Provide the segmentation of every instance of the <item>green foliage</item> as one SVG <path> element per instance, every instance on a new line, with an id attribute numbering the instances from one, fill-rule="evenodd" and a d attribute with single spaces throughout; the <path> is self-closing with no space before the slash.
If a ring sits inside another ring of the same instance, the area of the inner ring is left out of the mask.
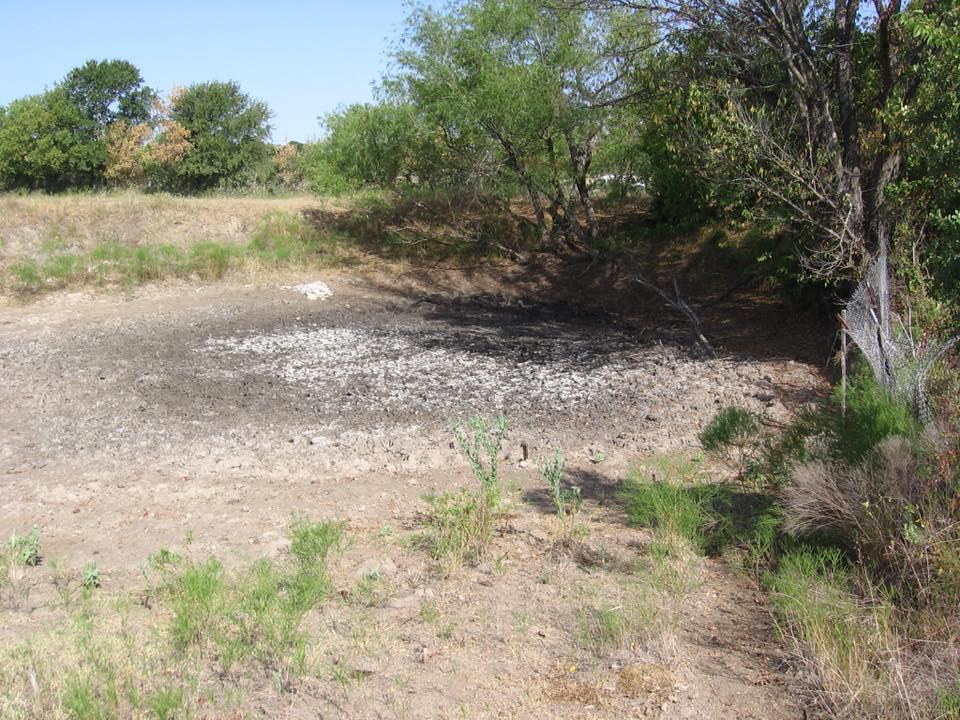
<path id="1" fill-rule="evenodd" d="M 344 176 L 332 163 L 328 151 L 329 146 L 322 141 L 305 145 L 294 162 L 297 173 L 301 175 L 312 192 L 325 196 L 340 196 L 355 190 L 358 184 L 356 180 Z"/>
<path id="2" fill-rule="evenodd" d="M 852 573 L 847 561 L 840 550 L 835 548 L 802 548 L 781 557 L 776 570 L 765 575 L 764 580 L 766 586 L 772 593 L 771 597 L 776 610 L 802 627 L 800 634 L 812 638 L 815 633 L 826 632 L 834 636 L 840 646 L 849 649 L 856 636 L 850 632 L 851 626 L 857 624 L 857 601 L 850 592 Z"/>
<path id="3" fill-rule="evenodd" d="M 632 46 L 643 32 L 643 26 L 630 22 L 630 14 L 615 6 L 548 6 L 528 0 L 477 0 L 442 11 L 417 6 L 408 20 L 406 42 L 397 54 L 398 74 L 388 82 L 388 90 L 412 103 L 434 130 L 443 153 L 436 158 L 448 171 L 423 174 L 454 179 L 461 188 L 477 188 L 495 192 L 503 189 L 502 178 L 514 193 L 522 189 L 533 206 L 539 236 L 545 240 L 549 222 L 553 232 L 571 232 L 583 242 L 593 242 L 598 234 L 589 181 L 594 146 L 603 134 L 614 96 L 624 92 L 629 62 L 623 49 Z"/>
<path id="4" fill-rule="evenodd" d="M 109 710 L 102 705 L 89 679 L 75 675 L 68 680 L 62 701 L 62 708 L 72 720 L 107 720 L 110 716 Z"/>
<path id="5" fill-rule="evenodd" d="M 150 117 L 151 105 L 155 97 L 152 90 L 145 86 L 139 70 L 130 62 L 122 60 L 89 60 L 85 64 L 70 71 L 60 85 L 73 105 L 87 118 L 100 133 L 109 125 L 119 120 L 135 123 L 145 123 Z"/>
<path id="6" fill-rule="evenodd" d="M 937 717 L 952 718 L 960 717 L 960 678 L 951 685 L 939 688 L 936 693 L 936 702 L 934 710 Z"/>
<path id="7" fill-rule="evenodd" d="M 143 123 L 149 118 L 153 92 L 145 86 L 136 67 L 125 61 L 117 60 L 98 62 L 92 60 L 70 72 L 60 84 L 42 94 L 17 100 L 0 110 L 0 189 L 40 189 L 48 191 L 60 191 L 71 188 L 94 187 L 101 184 L 108 157 L 105 135 L 109 126 L 116 121 Z"/>
<path id="8" fill-rule="evenodd" d="M 757 417 L 752 413 L 741 408 L 733 407 L 728 407 L 722 409 L 699 434 L 699 439 L 706 452 L 720 452 L 728 446 L 740 447 L 754 438 L 759 428 Z"/>
<path id="9" fill-rule="evenodd" d="M 171 625 L 171 638 L 175 647 L 181 651 L 187 650 L 190 646 L 210 640 L 220 619 L 226 590 L 222 564 L 219 560 L 211 558 L 203 562 L 188 564 L 169 587 L 170 605 L 174 615 Z"/>
<path id="10" fill-rule="evenodd" d="M 258 689 L 272 687 L 287 693 L 306 673 L 317 673 L 309 652 L 315 645 L 305 627 L 305 618 L 331 591 L 328 562 L 342 542 L 342 524 L 296 518 L 290 523 L 290 556 L 274 560 L 263 558 L 228 572 L 217 558 L 198 560 L 162 549 L 149 558 L 144 575 L 155 571 L 162 581 L 138 600 L 156 611 L 139 615 L 137 622 L 130 622 L 131 599 L 119 596 L 108 599 L 87 592 L 78 613 L 49 634 L 33 638 L 20 649 L 6 648 L 0 655 L 0 708 L 4 717 L 63 717 L 82 720 L 104 720 L 127 717 L 183 720 L 214 712 L 227 714 L 239 699 L 238 690 L 252 681 Z M 43 690 L 36 694 L 37 682 Z"/>
<path id="11" fill-rule="evenodd" d="M 642 588 L 632 588 L 619 603 L 606 602 L 581 607 L 578 614 L 578 632 L 580 644 L 599 653 L 615 648 L 635 647 L 638 643 L 648 640 L 657 635 L 662 629 L 662 619 L 658 610 L 648 592 Z"/>
<path id="12" fill-rule="evenodd" d="M 175 167 L 175 179 L 183 189 L 193 192 L 208 190 L 220 186 L 229 186 L 238 182 L 245 170 L 265 161 L 271 156 L 266 141 L 270 131 L 270 111 L 264 103 L 253 99 L 243 93 L 236 82 L 210 82 L 191 85 L 172 99 L 171 119 L 189 131 L 190 147 L 185 156 Z"/>
<path id="13" fill-rule="evenodd" d="M 664 471 L 661 461 L 658 479 L 646 480 L 636 471 L 620 487 L 620 497 L 630 523 L 655 530 L 652 551 L 674 554 L 684 547 L 713 556 L 729 553 L 739 554 L 748 568 L 756 570 L 775 561 L 778 554 L 791 545 L 783 533 L 783 512 L 772 495 L 744 490 L 728 484 L 712 483 L 696 474 Z"/>
<path id="14" fill-rule="evenodd" d="M 558 517 L 562 518 L 576 515 L 582 507 L 583 502 L 580 487 L 563 488 L 562 480 L 567 460 L 560 451 L 556 451 L 553 456 L 542 461 L 538 466 L 539 471 L 549 487 L 555 511 Z"/>
<path id="15" fill-rule="evenodd" d="M 901 180 L 891 189 L 891 200 L 901 221 L 898 229 L 900 273 L 908 280 L 914 293 L 923 296 L 929 295 L 935 308 L 928 312 L 928 319 L 939 322 L 945 318 L 954 327 L 960 302 L 956 289 L 960 286 L 960 215 L 956 212 L 960 202 L 960 118 L 960 82 L 953 70 L 960 62 L 960 4 L 953 0 L 932 5 L 912 4 L 902 19 L 903 31 L 909 40 L 921 43 L 918 48 L 918 80 L 913 103 L 891 107 L 884 117 L 905 140 L 905 165 Z"/>
<path id="16" fill-rule="evenodd" d="M 932 703 L 920 690 L 897 645 L 898 639 L 893 606 L 886 599 L 871 592 L 870 602 L 864 602 L 855 591 L 855 571 L 838 549 L 799 547 L 781 557 L 776 570 L 765 574 L 763 582 L 767 589 L 782 632 L 800 641 L 816 661 L 818 679 L 831 706 L 833 699 L 840 699 L 854 716 L 876 718 L 927 717 L 916 713 Z"/>
<path id="17" fill-rule="evenodd" d="M 499 516 L 499 502 L 486 491 L 463 488 L 457 492 L 426 495 L 427 509 L 424 520 L 425 529 L 421 540 L 434 559 L 439 562 L 444 572 L 449 572 L 468 562 L 476 562 L 483 558 L 489 544 Z"/>
<path id="18" fill-rule="evenodd" d="M 378 571 L 375 570 L 362 576 L 350 594 L 351 601 L 362 607 L 370 608 L 383 606 L 388 599 L 393 589 L 393 584 Z"/>
<path id="19" fill-rule="evenodd" d="M 648 481 L 635 478 L 626 480 L 620 491 L 629 522 L 638 526 L 649 527 L 667 538 L 676 538 L 689 543 L 693 548 L 704 550 L 706 546 L 706 531 L 711 521 L 708 509 L 709 500 L 716 491 L 714 486 L 704 485 L 684 486 L 671 479 Z"/>
<path id="20" fill-rule="evenodd" d="M 503 441 L 507 433 L 508 425 L 507 419 L 502 415 L 498 415 L 492 422 L 480 415 L 474 415 L 469 418 L 466 425 L 458 425 L 453 428 L 454 437 L 467 459 L 472 473 L 483 491 L 491 495 L 491 499 L 498 499 L 499 490 L 498 477 L 498 465 Z"/>
<path id="21" fill-rule="evenodd" d="M 831 457 L 852 465 L 865 460 L 884 439 L 895 436 L 916 437 L 922 428 L 914 418 L 910 408 L 890 395 L 873 377 L 865 363 L 861 363 L 851 375 L 845 391 L 838 387 L 830 404 L 824 408 L 817 419 L 818 430 L 825 437 Z M 845 394 L 845 411 L 841 393 Z"/>
<path id="22" fill-rule="evenodd" d="M 10 560 L 15 564 L 25 566 L 38 566 L 42 558 L 41 551 L 40 537 L 41 533 L 39 527 L 34 526 L 28 534 L 23 536 L 14 534 L 9 538 L 8 547 Z"/>
<path id="23" fill-rule="evenodd" d="M 82 587 L 87 590 L 92 590 L 101 587 L 101 574 L 95 562 L 90 562 L 82 569 L 80 582 Z"/>
<path id="24" fill-rule="evenodd" d="M 356 104 L 326 116 L 324 122 L 328 134 L 320 145 L 322 164 L 352 189 L 367 186 L 394 188 L 403 177 L 409 178 L 414 172 L 420 143 L 416 112 L 410 104 Z M 322 186 L 325 181 L 319 173 L 313 182 L 314 186 Z M 336 184 L 331 182 L 331 189 L 336 189 Z"/>
<path id="25" fill-rule="evenodd" d="M 327 522 L 313 523 L 303 516 L 296 516 L 290 528 L 290 536 L 291 540 L 290 553 L 297 561 L 299 570 L 307 573 L 316 574 L 326 566 L 330 553 L 339 549 L 343 535 L 343 526 L 339 523 Z"/>
<path id="26" fill-rule="evenodd" d="M 573 535 L 575 529 L 576 517 L 582 508 L 583 500 L 579 487 L 564 488 L 562 483 L 564 471 L 566 467 L 566 459 L 560 451 L 556 451 L 552 456 L 545 459 L 538 464 L 538 469 L 549 489 L 555 512 L 561 527 L 561 542 L 569 542 Z"/>
<path id="27" fill-rule="evenodd" d="M 425 519 L 425 530 L 421 540 L 433 557 L 443 565 L 443 569 L 448 572 L 468 561 L 476 562 L 484 555 L 500 516 L 501 492 L 498 470 L 499 457 L 508 422 L 501 414 L 491 422 L 480 415 L 474 415 L 467 422 L 466 426 L 458 425 L 453 428 L 454 435 L 468 462 L 477 484 L 477 488 L 463 488 L 455 493 L 430 494 L 425 497 L 428 507 Z"/>
<path id="28" fill-rule="evenodd" d="M 218 661 L 227 670 L 249 661 L 277 673 L 283 689 L 305 672 L 308 636 L 302 626 L 306 614 L 331 593 L 332 586 L 328 568 L 330 556 L 342 546 L 343 524 L 332 522 L 313 522 L 303 516 L 295 516 L 289 528 L 291 562 L 277 562 L 264 558 L 253 563 L 249 569 L 236 575 L 228 575 L 219 560 L 212 558 L 199 562 L 178 560 L 168 555 L 159 566 L 166 579 L 161 592 L 174 614 L 169 633 L 174 647 L 180 652 L 214 650 Z M 154 566 L 162 559 L 157 556 Z"/>
<path id="29" fill-rule="evenodd" d="M 107 158 L 106 147 L 96 136 L 96 129 L 88 118 L 84 117 L 62 89 L 56 88 L 43 94 L 16 100 L 0 112 L 0 188 L 58 191 L 72 187 L 89 186 L 96 182 Z"/>
<path id="30" fill-rule="evenodd" d="M 185 703 L 184 688 L 171 685 L 159 689 L 151 693 L 146 699 L 144 703 L 156 720 L 175 720 L 182 715 L 182 710 Z"/>
<path id="31" fill-rule="evenodd" d="M 735 407 L 725 407 L 717 414 L 699 434 L 700 443 L 706 451 L 721 457 L 733 466 L 739 477 L 742 477 L 747 463 L 750 458 L 750 451 L 757 439 L 760 427 L 758 419 L 754 414 L 744 409 Z"/>

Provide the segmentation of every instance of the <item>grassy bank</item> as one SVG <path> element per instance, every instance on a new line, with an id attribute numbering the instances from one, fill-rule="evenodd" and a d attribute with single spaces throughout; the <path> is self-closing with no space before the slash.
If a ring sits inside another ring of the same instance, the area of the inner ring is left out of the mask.
<path id="1" fill-rule="evenodd" d="M 358 192 L 342 198 L 182 197 L 129 193 L 103 194 L 0 196 L 0 293 L 26 297 L 53 290 L 75 287 L 126 287 L 173 278 L 212 280 L 230 273 L 327 266 L 373 257 L 391 261 L 432 261 L 446 259 L 481 259 L 499 254 L 505 246 L 522 244 L 517 218 L 482 205 L 457 207 L 432 197 L 399 198 L 384 192 Z"/>
<path id="2" fill-rule="evenodd" d="M 699 436 L 714 459 L 728 466 L 733 482 L 713 483 L 683 464 L 640 473 L 625 484 L 622 495 L 630 522 L 654 529 L 654 538 L 682 538 L 690 548 L 724 557 L 750 575 L 768 597 L 781 636 L 794 648 L 796 669 L 807 677 L 811 701 L 833 717 L 939 720 L 960 717 L 960 686 L 957 599 L 960 595 L 960 533 L 958 527 L 957 437 L 949 411 L 937 426 L 921 427 L 898 401 L 885 394 L 868 373 L 858 373 L 847 389 L 844 405 L 838 397 L 801 412 L 787 428 L 767 428 L 743 409 L 723 409 Z"/>

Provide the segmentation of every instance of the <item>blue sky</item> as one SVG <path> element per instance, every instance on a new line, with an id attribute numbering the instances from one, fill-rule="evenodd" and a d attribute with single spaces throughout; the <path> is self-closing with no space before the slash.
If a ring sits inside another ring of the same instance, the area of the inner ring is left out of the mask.
<path id="1" fill-rule="evenodd" d="M 160 2 L 26 2 L 22 0 L 0 0 L 0 106 L 22 96 L 37 93 L 59 81 L 70 69 L 90 59 L 124 59 L 136 64 L 148 85 L 166 93 L 172 86 L 212 80 L 236 80 L 248 94 L 267 103 L 273 111 L 274 141 L 311 139 L 321 132 L 316 118 L 343 104 L 370 100 L 373 84 L 388 64 L 387 51 L 399 33 L 408 7 L 400 0 L 356 0 L 352 2 L 312 2 L 291 0 L 219 2 L 168 0 Z"/>

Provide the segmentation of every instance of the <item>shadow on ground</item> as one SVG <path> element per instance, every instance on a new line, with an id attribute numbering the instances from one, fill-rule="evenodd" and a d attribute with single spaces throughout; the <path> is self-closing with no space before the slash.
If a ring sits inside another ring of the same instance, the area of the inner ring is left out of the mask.
<path id="1" fill-rule="evenodd" d="M 592 469 L 579 468 L 567 470 L 563 481 L 564 488 L 571 488 L 576 487 L 580 489 L 581 497 L 586 501 L 604 508 L 620 508 L 621 504 L 618 495 L 622 487 L 622 480 Z M 526 490 L 522 497 L 527 504 L 545 514 L 555 514 L 555 509 L 549 488 L 545 486 Z"/>
<path id="2" fill-rule="evenodd" d="M 762 288 L 759 270 L 727 246 L 695 228 L 686 235 L 671 236 L 652 226 L 643 202 L 611 207 L 602 219 L 604 236 L 612 245 L 600 259 L 572 252 L 560 242 L 548 252 L 538 252 L 524 209 L 487 200 L 455 204 L 439 198 L 387 200 L 380 198 L 347 210 L 311 209 L 304 212 L 305 219 L 323 232 L 342 236 L 371 256 L 408 265 L 380 284 L 380 291 L 403 295 L 430 305 L 430 316 L 466 326 L 496 328 L 549 321 L 607 328 L 616 322 L 648 342 L 664 341 L 696 348 L 686 320 L 633 280 L 638 273 L 663 288 L 671 288 L 674 281 L 703 321 L 707 336 L 721 356 L 765 360 L 800 360 L 822 366 L 830 351 L 830 326 L 821 309 L 800 310 L 786 305 L 776 292 Z"/>

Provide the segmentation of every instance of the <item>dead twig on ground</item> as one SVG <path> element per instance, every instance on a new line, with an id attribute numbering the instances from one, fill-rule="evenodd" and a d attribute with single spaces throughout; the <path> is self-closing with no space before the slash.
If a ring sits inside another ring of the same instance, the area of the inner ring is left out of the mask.
<path id="1" fill-rule="evenodd" d="M 700 319 L 690 305 L 681 297 L 676 279 L 673 280 L 674 295 L 672 296 L 655 284 L 638 274 L 634 279 L 643 287 L 658 295 L 669 306 L 684 316 L 691 325 L 698 343 L 711 358 L 716 357 L 716 353 L 705 336 Z"/>

